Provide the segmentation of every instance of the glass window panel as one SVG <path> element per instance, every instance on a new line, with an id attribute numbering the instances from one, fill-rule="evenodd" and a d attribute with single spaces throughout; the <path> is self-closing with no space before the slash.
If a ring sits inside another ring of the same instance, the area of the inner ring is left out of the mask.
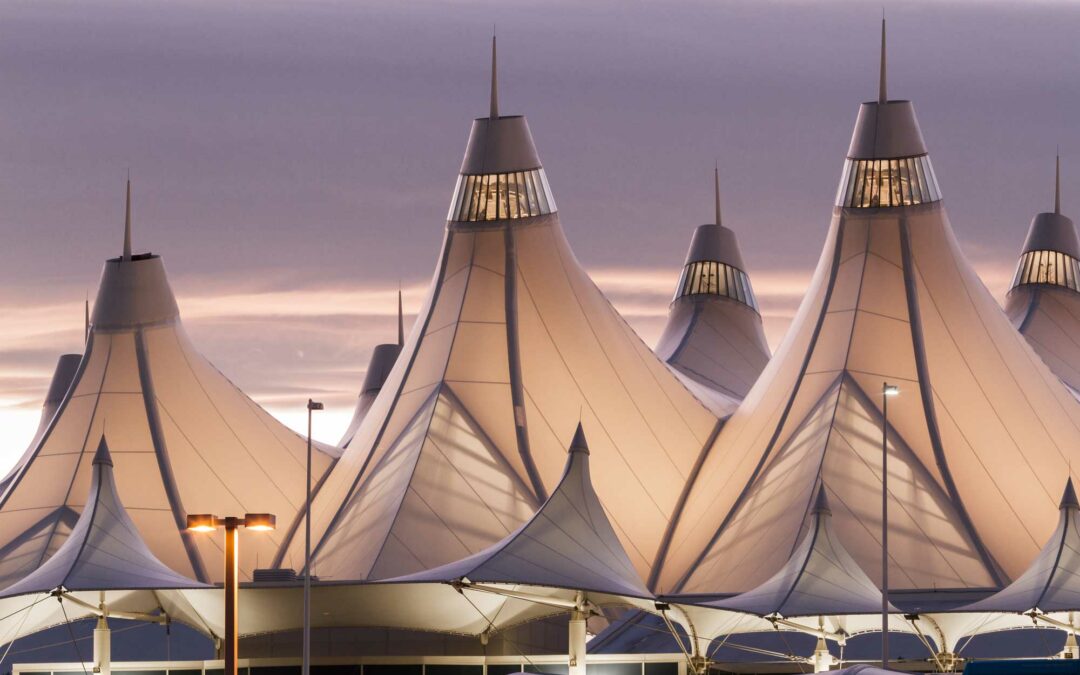
<path id="1" fill-rule="evenodd" d="M 936 201 L 940 199 L 940 191 L 936 177 L 936 175 L 928 156 L 924 159 L 927 172 L 927 178 L 928 184 L 933 200 Z"/>
<path id="2" fill-rule="evenodd" d="M 484 176 L 477 176 L 474 182 L 472 192 L 473 192 L 472 201 L 470 208 L 468 221 L 473 221 L 478 220 L 481 216 L 484 207 L 483 202 L 484 197 L 483 184 Z"/>
<path id="3" fill-rule="evenodd" d="M 548 213 L 555 212 L 557 209 L 553 196 L 550 189 L 550 186 L 543 169 L 541 167 L 538 171 L 541 177 L 541 181 L 546 199 L 549 206 Z"/>
<path id="4" fill-rule="evenodd" d="M 871 181 L 870 190 L 871 188 L 870 205 L 872 208 L 881 206 L 881 162 L 876 160 L 871 163 L 869 170 L 869 180 Z"/>
<path id="5" fill-rule="evenodd" d="M 465 177 L 459 174 L 456 181 L 452 195 L 451 204 L 448 211 L 447 220 L 455 220 L 462 197 L 462 184 Z"/>
<path id="6" fill-rule="evenodd" d="M 543 184 L 544 176 L 538 172 L 534 171 L 533 176 L 534 184 L 537 190 L 537 196 L 539 201 L 541 213 L 550 213 L 549 205 L 547 201 L 546 194 Z"/>
<path id="7" fill-rule="evenodd" d="M 468 212 L 472 199 L 472 188 L 474 181 L 474 176 L 466 176 L 462 186 L 462 197 L 455 214 L 455 220 L 461 220 L 463 221 L 468 219 Z"/>
<path id="8" fill-rule="evenodd" d="M 908 168 L 909 183 L 912 194 L 912 204 L 920 204 L 925 201 L 918 178 L 916 167 L 917 162 L 914 158 L 910 158 L 906 161 Z"/>
<path id="9" fill-rule="evenodd" d="M 499 205 L 498 192 L 498 175 L 485 176 L 485 195 L 486 205 L 484 220 L 494 220 L 498 219 L 498 209 Z"/>
<path id="10" fill-rule="evenodd" d="M 498 178 L 498 218 L 503 219 L 510 218 L 508 174 L 500 174 Z"/>
<path id="11" fill-rule="evenodd" d="M 934 201 L 930 193 L 926 179 L 925 168 L 922 157 L 917 157 L 914 161 L 918 176 L 920 191 L 924 202 Z"/>
<path id="12" fill-rule="evenodd" d="M 843 166 L 841 179 L 838 188 L 836 197 L 834 204 L 838 206 L 844 206 L 846 202 L 847 197 L 850 192 L 849 187 L 850 176 L 852 172 L 852 161 L 845 159 Z"/>
<path id="13" fill-rule="evenodd" d="M 847 185 L 843 205 L 848 207 L 852 206 L 854 195 L 857 185 L 856 179 L 857 177 L 857 162 L 849 159 L 848 166 L 848 170 Z"/>

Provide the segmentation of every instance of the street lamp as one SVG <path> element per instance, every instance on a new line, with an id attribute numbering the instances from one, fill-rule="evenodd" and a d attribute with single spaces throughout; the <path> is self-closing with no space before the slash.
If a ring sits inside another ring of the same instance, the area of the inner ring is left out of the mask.
<path id="1" fill-rule="evenodd" d="M 210 514 L 193 514 L 187 516 L 187 530 L 203 533 L 213 532 L 220 527 L 225 528 L 225 633 L 224 656 L 224 675 L 237 675 L 238 639 L 238 616 L 237 612 L 238 598 L 238 528 L 243 527 L 256 531 L 267 531 L 274 530 L 276 526 L 276 517 L 268 513 L 247 513 L 243 518 L 235 517 L 220 517 Z"/>
<path id="2" fill-rule="evenodd" d="M 881 615 L 882 627 L 882 652 L 881 661 L 883 670 L 888 668 L 889 652 L 889 628 L 888 624 L 889 614 L 888 585 L 888 489 L 887 485 L 888 473 L 887 463 L 888 455 L 887 432 L 888 426 L 887 403 L 889 398 L 899 395 L 899 387 L 883 382 L 882 389 L 882 413 L 883 417 L 882 428 L 882 540 L 882 611 Z"/>
<path id="3" fill-rule="evenodd" d="M 323 403 L 309 399 L 307 403 L 307 453 L 306 476 L 305 525 L 305 540 L 303 597 L 302 675 L 310 675 L 310 607 L 311 547 L 311 511 L 312 467 L 312 415 L 313 411 L 325 409 Z"/>

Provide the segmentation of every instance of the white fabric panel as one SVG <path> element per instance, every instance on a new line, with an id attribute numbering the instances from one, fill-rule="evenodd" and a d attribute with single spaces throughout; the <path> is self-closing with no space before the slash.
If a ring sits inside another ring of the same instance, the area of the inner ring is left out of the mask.
<path id="1" fill-rule="evenodd" d="M 1005 308 L 1015 327 L 1021 331 L 1028 343 L 1047 365 L 1053 373 L 1074 390 L 1080 390 L 1080 294 L 1067 288 L 1047 286 L 1023 285 L 1012 289 L 1008 294 Z"/>
<path id="2" fill-rule="evenodd" d="M 112 451 L 116 488 L 123 493 L 129 516 L 156 558 L 184 575 L 196 574 L 185 539 L 192 541 L 210 580 L 223 577 L 222 545 L 212 536 L 195 536 L 182 532 L 185 513 L 212 512 L 221 515 L 241 515 L 246 512 L 273 512 L 284 528 L 294 522 L 304 500 L 305 441 L 258 407 L 195 351 L 175 318 L 143 325 L 139 316 L 126 317 L 130 293 L 172 300 L 159 258 L 107 263 L 98 302 L 115 323 L 108 329 L 93 326 L 79 381 L 62 401 L 52 427 L 43 435 L 0 503 L 0 581 L 6 586 L 60 549 L 74 518 L 84 508 L 91 483 L 90 461 L 99 439 L 105 434 Z M 273 558 L 282 537 L 280 533 L 247 537 L 239 558 L 242 574 L 248 575 L 259 560 L 265 567 Z M 314 475 L 321 476 L 330 466 L 333 455 L 321 451 L 314 454 Z M 71 522 L 60 528 L 41 526 L 40 521 L 65 512 Z M 136 288 L 115 281 L 122 277 L 154 288 Z M 127 273 L 145 264 L 158 274 Z"/>
<path id="3" fill-rule="evenodd" d="M 1022 613 L 1037 609 L 1043 612 L 1080 610 L 1080 521 L 1080 511 L 1075 502 L 1075 494 L 1070 485 L 1069 490 L 1072 494 L 1072 504 L 1062 504 L 1057 527 L 1039 553 L 1026 570 L 1014 581 L 996 594 L 961 609 L 967 612 L 1011 612 Z"/>
<path id="4" fill-rule="evenodd" d="M 775 614 L 785 617 L 816 616 L 824 614 L 870 614 L 881 611 L 881 592 L 845 550 L 831 526 L 831 516 L 827 509 L 823 510 L 824 500 L 820 496 L 812 517 L 812 525 L 785 565 L 772 577 L 758 587 L 733 597 L 709 603 L 710 606 L 747 612 L 764 617 Z"/>
<path id="5" fill-rule="evenodd" d="M 202 585 L 174 572 L 156 558 L 141 538 L 135 524 L 128 515 L 118 495 L 106 442 L 102 437 L 95 459 L 89 500 L 73 530 L 59 550 L 33 572 L 0 592 L 0 597 L 49 592 L 61 587 L 70 591 L 190 588 Z"/>
<path id="6" fill-rule="evenodd" d="M 717 421 L 631 330 L 579 267 L 562 234 L 556 214 L 513 226 L 513 247 L 517 262 L 513 324 L 507 324 L 507 229 L 499 226 L 471 231 L 464 227 L 450 230 L 425 310 L 397 363 L 349 447 L 315 502 L 313 525 L 319 543 L 317 566 L 322 578 L 346 580 L 377 578 L 449 562 L 496 542 L 523 522 L 537 506 L 531 475 L 519 444 L 517 424 L 524 425 L 527 452 L 546 491 L 554 488 L 561 474 L 567 439 L 581 420 L 592 441 L 598 493 L 638 570 L 648 571 L 685 481 Z M 373 472 L 399 450 L 391 447 L 419 403 L 410 397 L 428 387 L 440 387 L 439 422 L 428 429 L 413 472 L 404 477 L 407 487 L 394 484 L 393 526 L 373 538 L 368 517 L 355 524 L 345 522 L 362 509 Z M 524 405 L 514 410 L 508 325 L 515 326 Z M 375 557 L 349 552 L 359 530 L 380 543 L 383 552 Z M 294 537 L 287 558 L 299 559 L 300 538 Z"/>
<path id="7" fill-rule="evenodd" d="M 671 305 L 667 323 L 655 350 L 658 356 L 696 381 L 716 389 L 733 398 L 741 399 L 755 382 L 770 357 L 760 315 L 748 306 L 730 298 L 703 295 L 678 298 Z"/>
<path id="8" fill-rule="evenodd" d="M 804 341 L 802 353 L 778 351 L 752 392 L 722 431 L 711 456 L 678 524 L 669 561 L 665 577 L 672 584 L 700 557 L 681 589 L 687 592 L 727 592 L 745 590 L 778 570 L 783 558 L 753 540 L 767 529 L 770 539 L 789 543 L 803 526 L 801 519 L 783 515 L 785 504 L 805 503 L 809 486 L 780 488 L 771 473 L 776 458 L 764 459 L 764 471 L 749 485 L 730 480 L 734 474 L 749 482 L 748 468 L 768 450 L 784 453 L 811 416 L 820 414 L 815 376 L 844 373 L 845 390 L 826 431 L 812 435 L 826 449 L 821 464 L 802 479 L 811 485 L 820 477 L 836 491 L 835 528 L 856 561 L 875 575 L 880 527 L 880 392 L 883 381 L 901 386 L 901 396 L 890 403 L 890 490 L 893 501 L 893 585 L 900 588 L 987 587 L 997 583 L 975 539 L 976 535 L 1008 575 L 1018 574 L 1048 532 L 1047 485 L 1067 472 L 1068 455 L 1080 446 L 1080 409 L 1012 329 L 961 254 L 940 204 L 857 215 L 839 209 L 829 236 L 841 236 L 839 246 L 828 242 L 812 288 L 790 333 L 797 337 L 819 328 L 815 345 Z M 909 298 L 901 242 L 902 226 L 909 234 L 913 296 Z M 711 549 L 683 542 L 701 541 L 727 521 Z M 827 307 L 819 300 L 829 287 L 824 267 L 837 269 Z M 950 476 L 973 526 L 972 530 L 950 493 Z M 786 401 L 802 362 L 809 364 L 792 400 Z M 929 382 L 922 384 L 916 350 L 921 343 Z M 918 343 L 913 339 L 909 303 L 918 309 Z M 777 407 L 791 406 L 781 428 Z M 745 488 L 746 496 L 733 514 L 730 506 Z M 942 456 L 934 450 L 933 433 L 941 438 Z M 762 405 L 767 394 L 775 397 L 773 405 Z"/>
<path id="9" fill-rule="evenodd" d="M 723 445 L 717 440 L 707 457 L 679 518 L 655 590 L 670 593 L 697 562 L 714 537 L 725 514 L 729 512 L 745 485 L 753 474 L 777 425 L 800 374 L 804 357 L 809 349 L 814 333 L 815 320 L 822 310 L 831 268 L 831 253 L 836 241 L 838 225 L 835 221 L 828 234 L 825 250 L 814 274 L 808 291 L 783 341 L 738 409 L 725 424 L 721 434 Z M 819 389 L 828 386 L 833 378 L 822 378 L 829 381 L 819 385 Z M 806 402 L 803 409 L 809 409 L 814 404 Z"/>
<path id="10" fill-rule="evenodd" d="M 464 579 L 476 583 L 506 583 L 556 587 L 646 598 L 650 597 L 607 518 L 591 484 L 588 449 L 579 430 L 569 453 L 564 476 L 551 495 L 527 523 L 493 546 L 467 558 L 427 571 L 392 580 L 396 582 L 452 582 Z"/>

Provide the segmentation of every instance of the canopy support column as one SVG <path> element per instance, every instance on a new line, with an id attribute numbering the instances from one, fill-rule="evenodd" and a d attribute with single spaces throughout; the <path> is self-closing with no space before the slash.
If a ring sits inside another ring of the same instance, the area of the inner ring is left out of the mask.
<path id="1" fill-rule="evenodd" d="M 571 610 L 569 624 L 569 645 L 568 649 L 569 665 L 569 675 L 586 675 L 586 645 L 588 612 L 585 608 L 585 600 L 582 593 L 578 592 L 575 599 L 576 607 Z"/>
<path id="2" fill-rule="evenodd" d="M 111 631 L 108 625 L 106 617 L 103 613 L 98 619 L 96 626 L 93 632 L 93 672 L 100 675 L 111 675 Z"/>

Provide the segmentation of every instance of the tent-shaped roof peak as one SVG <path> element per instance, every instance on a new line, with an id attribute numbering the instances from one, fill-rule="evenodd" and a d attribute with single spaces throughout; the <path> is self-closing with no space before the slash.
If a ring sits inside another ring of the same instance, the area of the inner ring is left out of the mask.
<path id="1" fill-rule="evenodd" d="M 959 611 L 981 612 L 985 611 L 1022 612 L 1038 609 L 1045 612 L 1080 610 L 1080 527 L 1080 505 L 1070 476 L 1062 495 L 1057 527 L 1042 549 L 1026 570 L 1010 584 L 993 595 L 963 608 Z"/>
<path id="2" fill-rule="evenodd" d="M 806 533 L 786 564 L 772 577 L 757 587 L 735 596 L 707 603 L 709 606 L 767 616 L 791 617 L 830 614 L 866 614 L 878 612 L 881 608 L 881 592 L 844 548 L 831 525 L 831 511 L 826 494 L 826 488 L 823 483 L 819 488 L 811 513 L 811 521 Z"/>
<path id="3" fill-rule="evenodd" d="M 1060 503 L 1060 509 L 1080 509 L 1080 502 L 1077 497 L 1071 476 L 1067 481 Z"/>
<path id="4" fill-rule="evenodd" d="M 592 486 L 589 469 L 589 452 L 580 423 L 570 446 L 563 478 L 531 519 L 501 541 L 478 553 L 458 561 L 423 572 L 390 580 L 394 582 L 452 582 L 464 580 L 474 583 L 498 583 L 552 587 L 644 598 L 651 598 L 619 540 Z"/>
<path id="5" fill-rule="evenodd" d="M 38 568 L 0 593 L 0 597 L 49 592 L 60 587 L 72 591 L 198 588 L 207 586 L 174 572 L 160 561 L 148 548 L 122 503 L 113 478 L 113 462 L 104 435 L 94 456 L 91 487 L 86 504 L 71 533 L 57 552 Z"/>

